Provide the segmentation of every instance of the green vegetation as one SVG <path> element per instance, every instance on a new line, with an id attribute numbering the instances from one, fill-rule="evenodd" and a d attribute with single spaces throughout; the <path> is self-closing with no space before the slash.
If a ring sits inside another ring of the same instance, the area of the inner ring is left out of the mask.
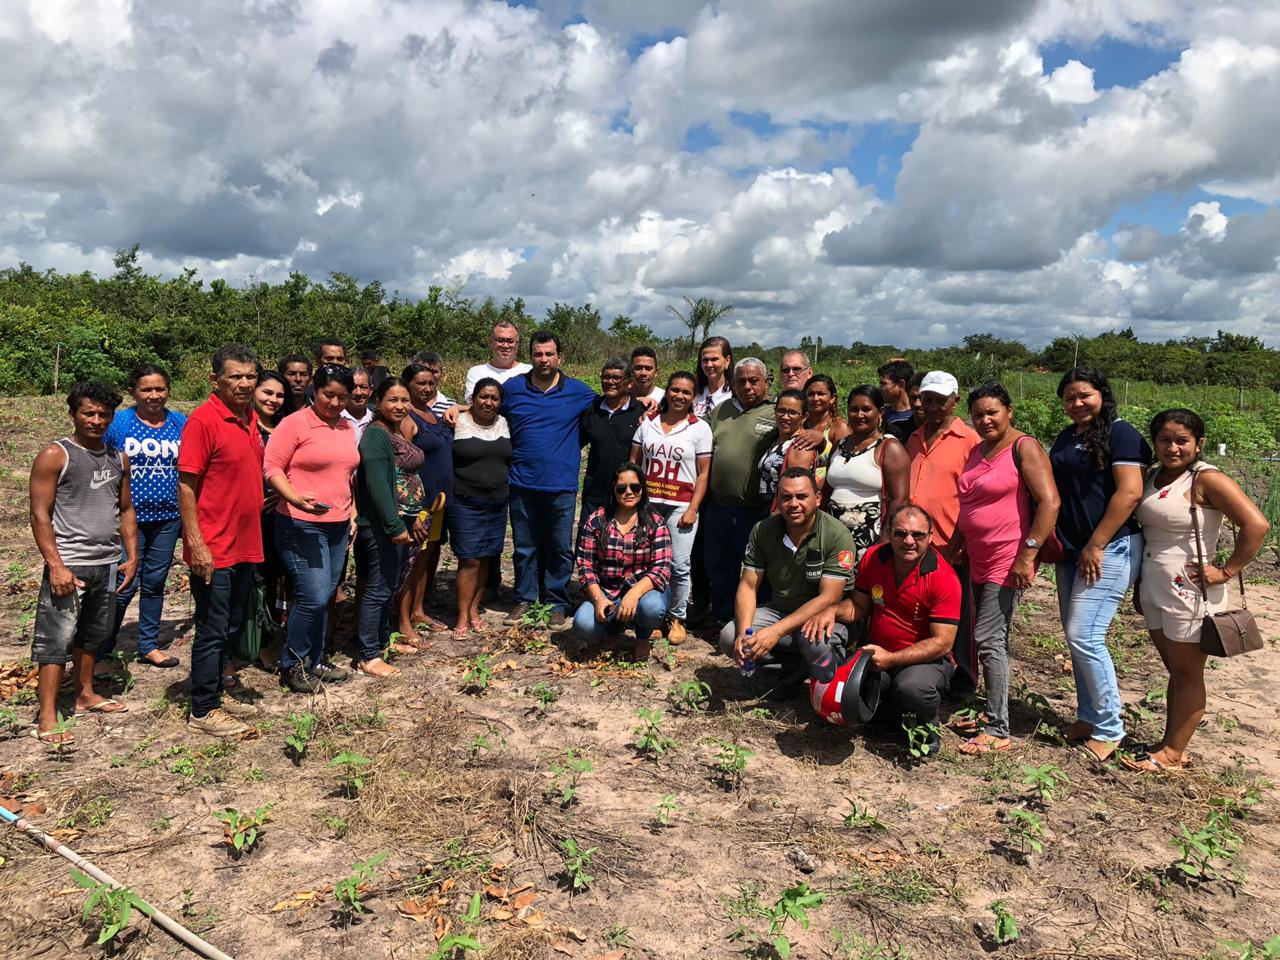
<path id="1" fill-rule="evenodd" d="M 711 738 L 702 741 L 717 748 L 715 767 L 725 789 L 737 789 L 741 787 L 748 759 L 755 754 L 728 740 L 717 738 Z"/>
<path id="2" fill-rule="evenodd" d="M 1206 879 L 1216 879 L 1222 877 L 1217 868 L 1220 862 L 1232 860 L 1243 844 L 1242 838 L 1231 829 L 1231 815 L 1222 809 L 1214 809 L 1208 816 L 1203 826 L 1193 832 L 1183 823 L 1179 823 L 1179 835 L 1171 841 L 1180 854 L 1172 866 L 1176 874 L 1186 882 L 1196 882 Z"/>
<path id="3" fill-rule="evenodd" d="M 674 794 L 669 793 L 664 795 L 653 808 L 655 820 L 662 827 L 669 826 L 671 817 L 681 808 Z"/>
<path id="4" fill-rule="evenodd" d="M 641 723 L 631 731 L 636 737 L 635 745 L 636 752 L 654 759 L 674 748 L 676 741 L 663 733 L 664 717 L 661 708 L 646 708 L 642 707 L 637 710 L 637 716 Z"/>
<path id="5" fill-rule="evenodd" d="M 128 887 L 114 888 L 108 884 L 97 881 L 74 868 L 70 868 L 70 875 L 77 886 L 90 891 L 82 912 L 82 922 L 87 922 L 96 910 L 99 914 L 99 933 L 96 943 L 100 946 L 112 941 L 127 925 L 134 910 L 146 916 L 151 916 L 155 910 Z"/>
<path id="6" fill-rule="evenodd" d="M 224 824 L 224 831 L 229 850 L 238 855 L 252 851 L 260 838 L 264 826 L 270 819 L 271 803 L 250 812 L 242 812 L 232 807 L 228 807 L 216 814 L 215 818 Z"/>
<path id="7" fill-rule="evenodd" d="M 295 764 L 300 763 L 306 753 L 309 743 L 313 737 L 316 718 L 314 714 L 309 712 L 299 713 L 291 713 L 287 716 L 294 729 L 284 738 L 287 749 L 291 752 Z"/>
<path id="8" fill-rule="evenodd" d="M 343 750 L 339 753 L 329 762 L 328 767 L 337 767 L 341 780 L 341 787 L 348 796 L 354 797 L 366 784 L 364 768 L 371 763 L 369 759 L 353 752 Z"/>
<path id="9" fill-rule="evenodd" d="M 570 882 L 572 892 L 576 892 L 589 886 L 596 879 L 587 872 L 591 867 L 593 857 L 598 851 L 598 847 L 581 848 L 574 837 L 567 837 L 562 841 L 563 861 L 565 873 Z"/>
<path id="10" fill-rule="evenodd" d="M 1008 908 L 1004 900 L 996 900 L 987 908 L 994 914 L 996 923 L 994 937 L 997 944 L 1006 944 L 1017 940 L 1019 936 L 1019 931 L 1016 919 Z"/>
<path id="11" fill-rule="evenodd" d="M 575 802 L 578 782 L 582 775 L 594 769 L 592 761 L 588 757 L 581 756 L 573 750 L 568 750 L 562 762 L 552 763 L 550 770 L 552 777 L 549 787 L 549 794 L 559 794 L 559 803 L 562 808 L 567 808 Z"/>
<path id="12" fill-rule="evenodd" d="M 459 919 L 463 928 L 462 932 L 450 932 L 439 942 L 435 951 L 428 956 L 428 960 L 458 960 L 465 957 L 468 952 L 481 950 L 481 945 L 474 933 L 474 929 L 482 922 L 481 913 L 481 899 L 479 893 L 473 893 L 466 909 L 460 912 Z"/>
<path id="13" fill-rule="evenodd" d="M 352 864 L 350 875 L 336 882 L 333 891 L 337 907 L 338 918 L 348 924 L 367 911 L 363 901 L 368 887 L 376 878 L 376 867 L 388 858 L 388 851 L 383 851 L 363 861 Z"/>
<path id="14" fill-rule="evenodd" d="M 467 669 L 462 678 L 460 689 L 462 692 L 478 696 L 483 694 L 489 687 L 492 677 L 492 669 L 490 665 L 492 654 L 482 653 L 475 657 L 465 661 Z"/>

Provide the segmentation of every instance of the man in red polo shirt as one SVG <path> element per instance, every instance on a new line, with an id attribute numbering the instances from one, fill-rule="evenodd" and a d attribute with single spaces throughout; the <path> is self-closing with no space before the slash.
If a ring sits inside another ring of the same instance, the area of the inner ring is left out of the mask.
<path id="1" fill-rule="evenodd" d="M 836 622 L 851 623 L 870 617 L 868 641 L 863 648 L 872 658 L 871 667 L 888 675 L 889 681 L 876 719 L 891 711 L 898 714 L 914 713 L 918 723 L 937 725 L 941 697 L 952 677 L 954 665 L 950 655 L 960 617 L 961 585 L 952 567 L 929 545 L 934 525 L 929 513 L 914 504 L 899 506 L 887 519 L 890 541 L 867 550 L 858 565 L 853 596 L 809 621 L 804 628 L 805 638 L 822 646 Z M 936 753 L 940 746 L 936 733 L 931 733 L 926 754 Z M 820 666 L 811 659 L 811 673 Z M 831 681 L 830 675 L 816 678 Z"/>
<path id="2" fill-rule="evenodd" d="M 922 379 L 919 393 L 924 423 L 908 437 L 910 501 L 925 509 L 934 521 L 931 545 L 955 571 L 961 583 L 962 607 L 954 651 L 957 669 L 950 691 L 957 696 L 969 695 L 976 690 L 977 672 L 976 647 L 973 640 L 968 565 L 958 545 L 953 545 L 960 508 L 957 485 L 971 452 L 981 441 L 974 430 L 953 412 L 958 402 L 958 383 L 955 377 L 943 371 L 929 371 Z"/>
<path id="3" fill-rule="evenodd" d="M 260 517 L 263 505 L 263 448 L 251 400 L 257 383 L 257 358 L 247 346 L 228 343 L 213 354 L 211 382 L 215 388 L 207 401 L 192 412 L 183 430 L 178 461 L 178 497 L 184 537 L 184 559 L 190 567 L 190 583 L 195 604 L 195 633 L 191 656 L 191 709 L 188 726 L 214 736 L 232 736 L 249 730 L 241 718 L 257 714 L 255 708 L 223 696 L 222 678 L 249 606 L 255 566 L 263 560 Z"/>

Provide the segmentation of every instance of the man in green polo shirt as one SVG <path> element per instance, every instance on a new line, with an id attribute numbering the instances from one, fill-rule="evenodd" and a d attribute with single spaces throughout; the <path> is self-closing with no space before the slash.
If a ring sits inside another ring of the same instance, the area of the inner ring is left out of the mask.
<path id="1" fill-rule="evenodd" d="M 773 405 L 768 402 L 768 371 L 761 360 L 750 356 L 735 363 L 732 379 L 733 397 L 716 407 L 707 420 L 714 440 L 708 494 L 702 508 L 703 558 L 708 580 L 712 627 L 718 631 L 733 615 L 734 599 L 747 540 L 754 526 L 768 516 L 768 503 L 759 493 L 758 462 L 776 435 Z"/>
<path id="2" fill-rule="evenodd" d="M 719 636 L 720 650 L 740 663 L 750 661 L 777 678 L 773 698 L 782 700 L 801 695 L 808 672 L 802 655 L 802 627 L 810 619 L 838 603 L 851 585 L 855 553 L 850 531 L 831 515 L 818 510 L 818 490 L 813 474 L 804 468 L 790 468 L 783 473 L 778 486 L 779 512 L 759 522 L 751 531 L 735 601 L 735 619 L 725 625 Z M 766 576 L 774 591 L 769 604 L 757 606 L 757 588 Z M 840 653 L 848 637 L 841 623 L 834 626 L 830 645 Z M 746 627 L 752 627 L 752 636 L 746 637 Z"/>

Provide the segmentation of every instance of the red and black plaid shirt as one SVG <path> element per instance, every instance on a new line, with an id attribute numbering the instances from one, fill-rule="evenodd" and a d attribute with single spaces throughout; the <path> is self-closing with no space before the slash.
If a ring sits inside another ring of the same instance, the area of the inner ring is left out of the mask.
<path id="1" fill-rule="evenodd" d="M 597 584 L 608 599 L 616 601 L 624 591 L 647 576 L 657 591 L 665 590 L 670 579 L 672 552 L 670 532 L 658 514 L 652 513 L 649 533 L 644 534 L 638 521 L 626 534 L 620 532 L 614 522 L 606 517 L 605 508 L 599 508 L 588 517 L 580 530 L 577 548 L 577 559 L 580 583 L 584 590 L 591 584 Z"/>

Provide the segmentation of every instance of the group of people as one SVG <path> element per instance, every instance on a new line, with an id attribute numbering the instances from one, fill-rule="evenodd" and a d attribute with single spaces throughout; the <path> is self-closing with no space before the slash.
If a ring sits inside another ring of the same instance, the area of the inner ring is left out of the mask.
<path id="1" fill-rule="evenodd" d="M 212 356 L 210 397 L 187 416 L 168 409 L 169 375 L 154 364 L 133 370 L 127 385 L 135 406 L 116 412 L 122 397 L 100 383 L 77 384 L 67 399 L 74 433 L 40 451 L 31 473 L 31 526 L 45 562 L 33 655 L 39 666 L 39 736 L 56 742 L 72 735 L 56 727 L 55 694 L 68 660 L 75 674 L 76 710 L 116 712 L 128 705 L 94 692 L 131 598 L 139 592 L 138 659 L 162 669 L 178 665 L 159 638 L 164 586 L 180 535 L 195 603 L 190 725 L 216 737 L 241 733 L 255 708 L 228 695 L 231 659 L 252 621 L 276 614 L 284 630 L 277 664 L 268 643 L 259 654 L 295 692 L 312 693 L 349 675 L 329 658 L 329 620 L 354 546 L 358 625 L 353 670 L 376 678 L 396 675 L 384 651 L 418 649 L 424 629 L 461 639 L 485 628 L 484 605 L 498 584 L 508 522 L 514 550 L 512 624 L 539 620 L 597 646 L 634 643 L 634 659 L 647 659 L 655 641 L 683 644 L 694 624 L 777 700 L 808 693 L 815 711 L 834 723 L 878 722 L 924 730 L 924 753 L 937 751 L 941 704 L 985 688 L 985 711 L 955 724 L 968 755 L 1009 749 L 1010 632 L 1017 605 L 1042 563 L 1052 563 L 1076 682 L 1078 719 L 1063 734 L 1103 761 L 1126 736 L 1106 631 L 1131 585 L 1170 678 L 1163 740 L 1122 758 L 1147 771 L 1175 770 L 1191 762 L 1186 748 L 1206 705 L 1200 619 L 1226 604 L 1225 584 L 1255 557 L 1268 528 L 1264 516 L 1231 479 L 1201 459 L 1205 425 L 1190 409 L 1164 410 L 1150 423 L 1147 438 L 1119 417 L 1107 378 L 1086 366 L 1065 373 L 1057 390 L 1068 422 L 1049 451 L 1014 427 L 1013 402 L 998 382 L 968 391 L 962 419 L 959 383 L 945 371 L 916 372 L 901 358 L 882 365 L 878 384 L 857 385 L 846 396 L 798 350 L 784 354 L 777 383 L 758 357 L 735 359 L 727 339 L 711 336 L 700 346 L 697 370 L 660 374 L 657 352 L 646 345 L 603 363 L 599 392 L 560 370 L 561 342 L 552 332 L 536 332 L 523 364 L 517 327 L 501 322 L 490 331 L 491 361 L 470 367 L 458 402 L 440 392 L 443 358 L 423 351 L 396 377 L 368 350 L 353 367 L 336 338 L 266 369 L 246 346 L 229 344 Z M 441 548 L 446 541 L 457 561 L 452 628 L 427 613 Z M 1238 527 L 1230 557 L 1199 566 L 1198 555 L 1215 558 L 1223 518 Z M 580 597 L 575 608 L 569 587 L 576 565 Z"/>

